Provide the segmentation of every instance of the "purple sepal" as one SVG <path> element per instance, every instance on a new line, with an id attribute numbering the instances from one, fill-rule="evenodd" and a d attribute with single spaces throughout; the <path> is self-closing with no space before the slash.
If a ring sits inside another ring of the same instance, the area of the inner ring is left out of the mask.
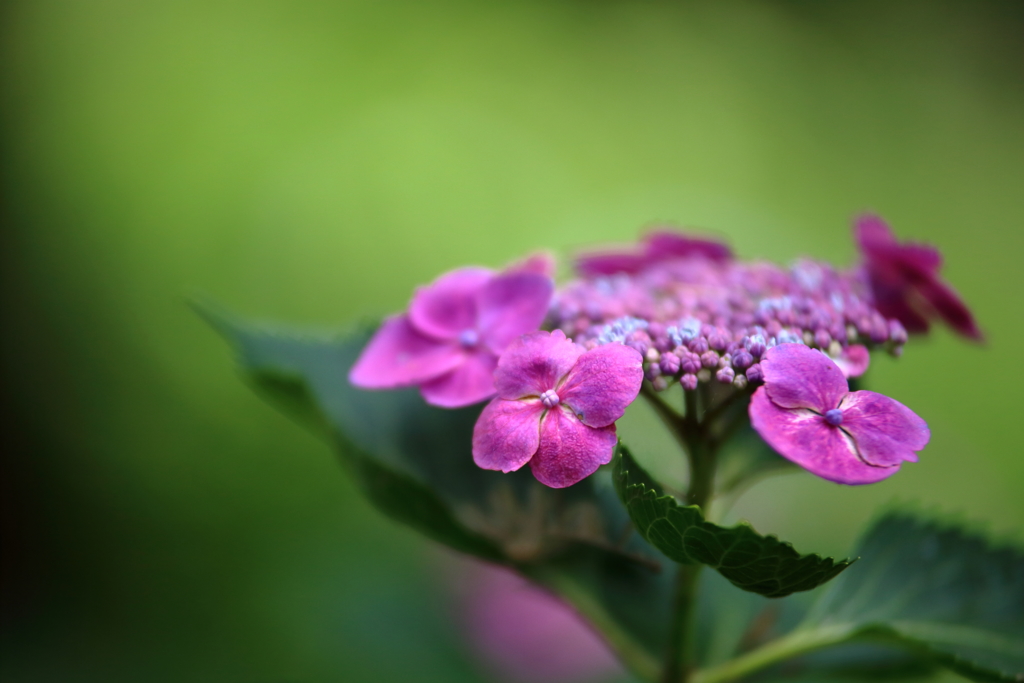
<path id="1" fill-rule="evenodd" d="M 834 358 L 833 360 L 847 379 L 861 376 L 866 372 L 870 364 L 870 352 L 865 346 L 857 344 L 847 347 L 838 358 Z"/>
<path id="2" fill-rule="evenodd" d="M 927 424 L 907 407 L 888 397 L 869 391 L 850 392 L 839 368 L 824 354 L 799 344 L 786 344 L 769 349 L 761 365 L 765 384 L 754 392 L 749 408 L 752 426 L 777 452 L 816 475 L 833 482 L 851 485 L 873 483 L 893 475 L 904 461 L 917 462 L 917 454 L 927 443 L 930 437 Z"/>
<path id="3" fill-rule="evenodd" d="M 386 319 L 370 340 L 348 375 L 352 385 L 368 389 L 387 389 L 415 385 L 449 372 L 465 361 L 466 351 L 456 344 L 444 344 L 424 335 L 415 329 L 405 314 Z"/>
<path id="4" fill-rule="evenodd" d="M 719 263 L 732 260 L 732 253 L 728 246 L 710 239 L 691 237 L 677 231 L 665 229 L 659 229 L 647 233 L 642 239 L 640 245 L 615 248 L 603 251 L 584 253 L 577 257 L 574 264 L 577 272 L 584 277 L 592 277 L 612 275 L 619 273 L 630 274 L 637 274 L 654 265 L 675 259 L 700 258 Z"/>
<path id="5" fill-rule="evenodd" d="M 875 306 L 884 317 L 898 319 L 908 332 L 926 332 L 929 326 L 928 318 L 939 317 L 961 335 L 980 341 L 983 337 L 970 311 L 956 292 L 938 276 L 938 271 L 942 264 L 942 258 L 937 250 L 927 245 L 897 242 L 888 224 L 878 216 L 869 214 L 857 218 L 854 228 L 855 238 L 864 257 L 864 266 L 872 292 Z"/>

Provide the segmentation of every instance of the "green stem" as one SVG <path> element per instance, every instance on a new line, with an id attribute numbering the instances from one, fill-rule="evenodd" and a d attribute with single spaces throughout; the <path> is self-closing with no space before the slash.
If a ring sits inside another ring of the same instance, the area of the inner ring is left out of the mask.
<path id="1" fill-rule="evenodd" d="M 715 449 L 707 423 L 700 418 L 697 391 L 684 391 L 685 414 L 681 415 L 667 404 L 653 390 L 645 385 L 643 392 L 685 451 L 690 464 L 690 479 L 685 498 L 687 505 L 696 505 L 706 512 L 713 494 L 715 466 Z M 697 598 L 697 587 L 702 564 L 680 565 L 677 574 L 669 636 L 669 645 L 662 671 L 662 683 L 676 683 L 686 680 L 692 667 L 694 614 Z M 706 394 L 703 407 L 707 409 Z"/>
<path id="2" fill-rule="evenodd" d="M 669 636 L 669 647 L 662 672 L 662 683 L 677 683 L 687 679 L 692 658 L 692 635 L 694 623 L 694 608 L 696 604 L 698 580 L 703 565 L 697 564 L 679 565 L 676 582 Z"/>
<path id="3" fill-rule="evenodd" d="M 715 468 L 716 464 L 714 444 L 706 430 L 698 428 L 696 438 L 690 438 L 688 451 L 690 466 L 690 482 L 686 497 L 687 505 L 698 505 L 705 514 L 713 495 Z"/>
<path id="4" fill-rule="evenodd" d="M 689 453 L 689 434 L 690 430 L 689 419 L 680 414 L 660 397 L 648 383 L 644 382 L 641 387 L 641 394 L 646 398 L 665 425 L 683 448 Z M 689 403 L 686 404 L 687 412 L 689 412 Z"/>
<path id="5" fill-rule="evenodd" d="M 847 642 L 855 635 L 853 630 L 848 624 L 811 630 L 798 630 L 741 656 L 717 666 L 696 672 L 689 678 L 688 683 L 730 683 L 779 662 L 823 648 Z M 675 682 L 688 680 L 681 677 Z"/>

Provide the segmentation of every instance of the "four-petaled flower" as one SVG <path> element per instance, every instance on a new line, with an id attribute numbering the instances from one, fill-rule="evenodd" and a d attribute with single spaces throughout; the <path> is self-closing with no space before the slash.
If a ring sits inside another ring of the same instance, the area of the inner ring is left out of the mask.
<path id="1" fill-rule="evenodd" d="M 619 344 L 608 344 L 585 352 L 559 331 L 529 333 L 511 344 L 501 357 L 494 376 L 498 397 L 485 407 L 475 426 L 473 436 L 473 456 L 477 466 L 509 473 L 529 463 L 535 477 L 546 486 L 561 488 L 577 483 L 610 461 L 617 441 L 614 423 L 637 396 L 643 380 L 642 357 L 635 349 Z"/>
<path id="2" fill-rule="evenodd" d="M 863 215 L 855 223 L 855 237 L 865 258 L 865 269 L 877 309 L 886 317 L 898 319 L 909 332 L 927 332 L 929 325 L 927 318 L 938 316 L 960 334 L 980 341 L 983 336 L 970 311 L 955 291 L 937 275 L 942 262 L 941 254 L 930 245 L 897 242 L 888 224 L 877 215 Z"/>
<path id="3" fill-rule="evenodd" d="M 355 386 L 371 389 L 384 389 L 418 385 L 425 400 L 432 405 L 449 408 L 465 406 L 490 398 L 495 393 L 493 375 L 499 356 L 514 339 L 538 328 L 546 316 L 553 289 L 547 261 L 540 256 L 500 274 L 481 268 L 470 267 L 449 272 L 415 293 L 408 312 L 385 320 L 350 371 L 349 379 Z"/>
<path id="4" fill-rule="evenodd" d="M 874 483 L 893 475 L 904 461 L 917 462 L 917 454 L 929 441 L 930 433 L 926 422 L 904 405 L 886 396 L 870 391 L 850 391 L 841 371 L 825 354 L 799 344 L 783 344 L 770 349 L 761 363 L 764 381 L 751 398 L 749 413 L 754 429 L 781 455 L 826 480 L 850 485 Z"/>
<path id="5" fill-rule="evenodd" d="M 640 248 L 633 247 L 581 254 L 575 259 L 575 268 L 582 276 L 589 277 L 620 273 L 635 274 L 654 264 L 678 258 L 703 257 L 712 261 L 728 261 L 733 257 L 729 247 L 716 241 L 688 236 L 673 230 L 660 229 L 649 232 L 642 238 Z"/>

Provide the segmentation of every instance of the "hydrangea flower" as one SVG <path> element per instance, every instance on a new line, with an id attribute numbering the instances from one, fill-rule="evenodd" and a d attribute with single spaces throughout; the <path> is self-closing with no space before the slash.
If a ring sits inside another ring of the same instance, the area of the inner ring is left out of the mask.
<path id="1" fill-rule="evenodd" d="M 673 230 L 660 229 L 652 231 L 646 234 L 639 247 L 627 247 L 615 250 L 586 253 L 579 255 L 575 262 L 576 271 L 584 276 L 611 275 L 617 273 L 636 274 L 653 264 L 677 258 L 701 257 L 714 261 L 726 261 L 732 259 L 732 253 L 728 246 L 712 240 L 692 237 Z"/>
<path id="2" fill-rule="evenodd" d="M 904 461 L 914 462 L 918 460 L 916 453 L 929 442 L 930 432 L 924 420 L 898 401 L 871 391 L 850 391 L 840 369 L 824 354 L 799 344 L 783 344 L 768 350 L 760 365 L 765 383 L 754 392 L 749 408 L 751 424 L 764 440 L 783 456 L 820 477 L 833 482 L 852 485 L 873 483 L 893 475 Z"/>
<path id="3" fill-rule="evenodd" d="M 554 488 L 563 488 L 578 482 L 610 461 L 617 441 L 614 423 L 637 396 L 643 379 L 642 358 L 636 350 L 621 344 L 609 344 L 587 351 L 572 342 L 560 330 L 527 334 L 513 342 L 501 357 L 493 377 L 498 396 L 485 407 L 475 426 L 473 436 L 473 457 L 478 467 L 505 472 L 516 471 L 528 463 L 534 475 L 541 483 Z"/>
<path id="4" fill-rule="evenodd" d="M 499 356 L 514 339 L 539 327 L 547 312 L 553 289 L 550 260 L 543 256 L 531 258 L 501 274 L 483 268 L 468 267 L 449 272 L 415 293 L 407 312 L 385 320 L 350 371 L 349 380 L 356 386 L 369 389 L 384 389 L 418 385 L 425 400 L 432 405 L 449 408 L 465 406 L 490 398 L 495 392 L 493 375 Z"/>
<path id="5" fill-rule="evenodd" d="M 877 215 L 865 215 L 856 220 L 854 231 L 857 242 L 865 258 L 865 273 L 873 294 L 875 306 L 886 317 L 898 319 L 909 332 L 926 332 L 929 326 L 928 317 L 939 317 L 960 334 L 976 340 L 983 339 L 970 311 L 956 292 L 937 275 L 943 260 L 940 253 L 930 245 L 897 242 L 888 224 Z"/>

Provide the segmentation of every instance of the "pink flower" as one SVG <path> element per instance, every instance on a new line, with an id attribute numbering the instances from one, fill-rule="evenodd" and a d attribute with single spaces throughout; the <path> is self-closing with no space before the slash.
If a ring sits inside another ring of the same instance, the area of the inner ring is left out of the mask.
<path id="1" fill-rule="evenodd" d="M 855 223 L 855 237 L 865 258 L 865 269 L 878 311 L 886 317 L 898 319 L 908 332 L 926 332 L 929 326 L 928 317 L 939 317 L 960 334 L 980 341 L 983 336 L 970 311 L 955 291 L 937 275 L 943 259 L 936 249 L 927 245 L 897 242 L 888 224 L 880 217 L 873 215 L 863 215 Z"/>
<path id="2" fill-rule="evenodd" d="M 749 408 L 752 426 L 777 452 L 816 475 L 833 482 L 851 485 L 873 483 L 893 475 L 904 461 L 917 462 L 917 452 L 929 442 L 930 434 L 927 424 L 909 408 L 889 397 L 870 391 L 851 392 L 838 366 L 824 354 L 800 344 L 783 344 L 768 350 L 760 364 L 765 382 L 753 395 Z"/>
<path id="3" fill-rule="evenodd" d="M 484 408 L 474 428 L 473 454 L 476 464 L 482 468 L 506 472 L 515 471 L 529 463 L 534 475 L 541 483 L 554 488 L 563 488 L 578 482 L 610 461 L 617 441 L 614 423 L 637 396 L 643 379 L 642 358 L 636 350 L 614 342 L 585 352 L 560 331 L 528 333 L 513 343 L 501 357 L 494 375 L 498 396 Z"/>
<path id="4" fill-rule="evenodd" d="M 718 262 L 729 261 L 732 257 L 732 253 L 728 246 L 712 240 L 690 237 L 674 230 L 661 229 L 649 232 L 642 238 L 640 248 L 630 246 L 622 249 L 582 254 L 575 261 L 576 270 L 585 277 L 589 277 L 619 273 L 635 274 L 654 264 L 680 258 L 701 257 Z"/>
<path id="5" fill-rule="evenodd" d="M 549 268 L 546 260 L 528 260 L 501 274 L 482 268 L 469 267 L 447 273 L 414 294 L 408 312 L 385 320 L 350 371 L 349 378 L 353 385 L 368 389 L 385 389 L 418 385 L 424 398 L 431 405 L 449 408 L 465 406 L 487 399 L 495 394 L 493 374 L 499 356 L 512 341 L 524 333 L 538 329 L 546 315 L 553 290 L 551 278 L 542 273 Z"/>

